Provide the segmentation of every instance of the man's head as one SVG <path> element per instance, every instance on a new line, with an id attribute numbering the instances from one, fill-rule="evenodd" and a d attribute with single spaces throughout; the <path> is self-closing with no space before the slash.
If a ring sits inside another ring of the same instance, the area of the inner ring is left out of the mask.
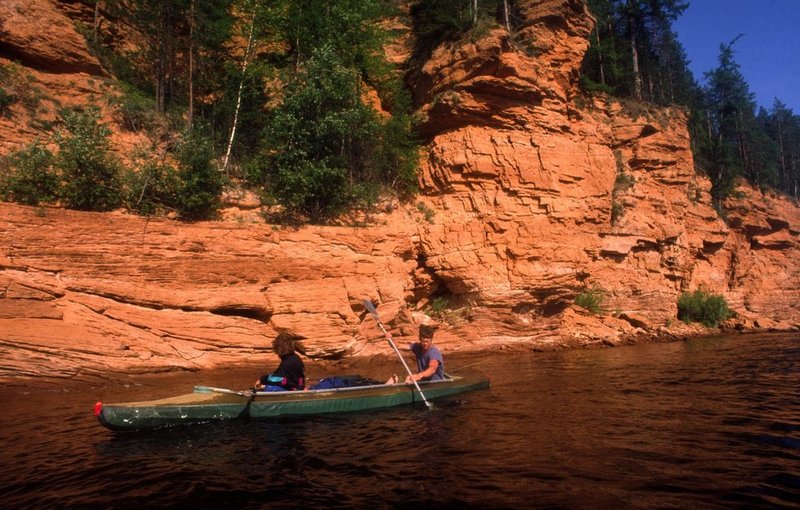
<path id="1" fill-rule="evenodd" d="M 431 326 L 427 325 L 421 325 L 419 329 L 419 341 L 423 349 L 423 352 L 428 350 L 432 344 L 435 329 Z"/>

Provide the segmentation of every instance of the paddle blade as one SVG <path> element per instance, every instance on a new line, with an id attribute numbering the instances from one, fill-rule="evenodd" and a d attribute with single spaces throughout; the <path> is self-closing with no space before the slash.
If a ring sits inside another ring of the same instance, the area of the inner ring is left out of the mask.
<path id="1" fill-rule="evenodd" d="M 365 299 L 363 302 L 365 307 L 367 311 L 375 317 L 377 318 L 378 316 L 377 310 L 375 308 L 373 304 L 370 300 Z"/>

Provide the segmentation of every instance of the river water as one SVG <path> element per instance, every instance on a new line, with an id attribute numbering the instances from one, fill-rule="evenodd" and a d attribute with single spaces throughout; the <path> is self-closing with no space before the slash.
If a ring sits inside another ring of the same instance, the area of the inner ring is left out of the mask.
<path id="1" fill-rule="evenodd" d="M 137 400 L 186 392 L 196 383 L 243 388 L 259 374 L 247 368 L 122 379 L 121 384 L 75 383 L 32 391 L 30 385 L 6 384 L 0 388 L 0 508 L 15 508 L 660 508 L 800 508 L 800 334 L 712 338 L 608 349 L 541 353 L 521 352 L 446 357 L 447 366 L 453 373 L 475 371 L 492 376 L 492 388 L 440 401 L 431 412 L 420 406 L 304 419 L 234 421 L 139 433 L 114 433 L 101 427 L 92 414 L 93 402 Z"/>

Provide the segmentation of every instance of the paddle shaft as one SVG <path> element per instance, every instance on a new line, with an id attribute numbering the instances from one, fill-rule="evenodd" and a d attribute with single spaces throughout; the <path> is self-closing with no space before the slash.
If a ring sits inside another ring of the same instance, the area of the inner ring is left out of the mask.
<path id="1" fill-rule="evenodd" d="M 456 372 L 469 367 L 483 363 L 483 361 L 479 361 L 471 363 L 470 363 L 466 365 L 460 366 L 456 368 L 448 370 L 448 373 L 451 373 Z"/>
<path id="2" fill-rule="evenodd" d="M 370 301 L 365 300 L 364 303 L 367 309 L 376 321 L 379 327 L 384 334 L 386 339 L 398 356 L 405 369 L 426 406 L 431 409 L 432 405 L 428 402 L 417 381 L 413 379 L 413 375 L 408 365 L 391 337 L 385 328 L 380 319 L 376 310 Z"/>
<path id="3" fill-rule="evenodd" d="M 199 393 L 210 393 L 212 392 L 217 393 L 234 394 L 245 397 L 251 397 L 253 392 L 238 391 L 222 388 L 211 387 L 205 386 L 194 386 L 194 392 Z"/>

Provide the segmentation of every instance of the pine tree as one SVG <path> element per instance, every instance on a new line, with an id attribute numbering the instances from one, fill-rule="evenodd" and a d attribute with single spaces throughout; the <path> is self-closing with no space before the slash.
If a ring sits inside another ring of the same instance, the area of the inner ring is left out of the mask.
<path id="1" fill-rule="evenodd" d="M 688 68 L 688 61 L 683 49 L 672 30 L 672 24 L 688 5 L 678 0 L 589 0 L 589 6 L 596 19 L 595 29 L 590 38 L 591 45 L 584 60 L 582 82 L 586 90 L 601 90 L 622 96 L 664 104 L 678 103 L 688 105 L 696 94 L 697 86 Z"/>
<path id="2" fill-rule="evenodd" d="M 765 111 L 757 117 L 755 100 L 734 58 L 733 45 L 740 36 L 730 42 L 720 46 L 719 67 L 704 74 L 708 81 L 706 104 L 706 116 L 708 121 L 709 143 L 705 148 L 705 159 L 709 167 L 715 169 L 709 173 L 713 184 L 712 192 L 718 206 L 729 192 L 736 176 L 743 176 L 757 186 L 768 187 L 777 185 L 779 181 L 777 171 L 778 149 L 767 133 L 768 117 Z"/>
<path id="3" fill-rule="evenodd" d="M 798 178 L 797 173 L 800 154 L 800 118 L 780 100 L 775 99 L 772 109 L 765 117 L 764 124 L 766 133 L 775 143 L 778 151 L 777 166 L 779 177 L 779 188 L 788 194 L 797 197 Z"/>

